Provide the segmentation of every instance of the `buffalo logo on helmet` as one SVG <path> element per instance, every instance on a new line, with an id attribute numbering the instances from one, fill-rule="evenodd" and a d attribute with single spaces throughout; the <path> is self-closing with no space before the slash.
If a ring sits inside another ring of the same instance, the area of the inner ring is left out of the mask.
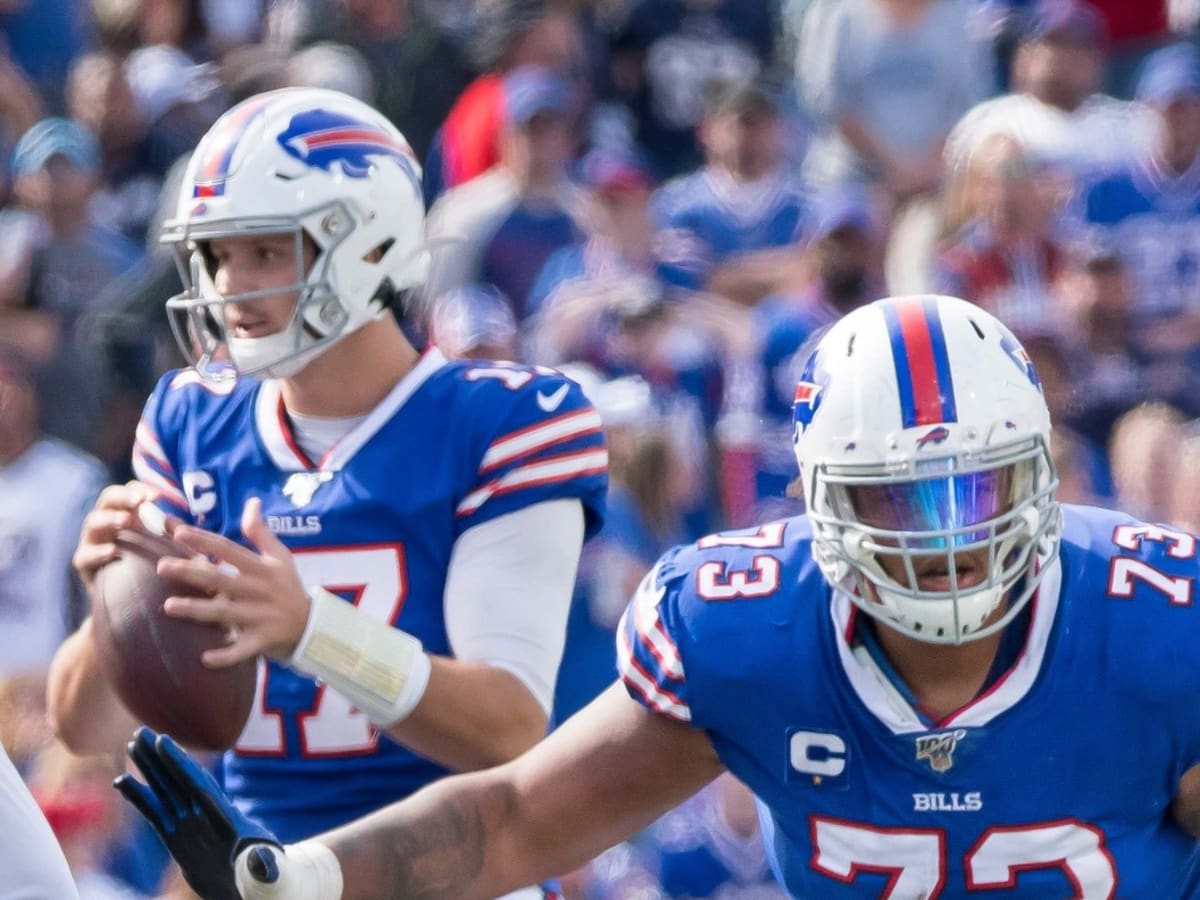
<path id="1" fill-rule="evenodd" d="M 949 429 L 944 425 L 938 425 L 916 439 L 916 447 L 921 448 L 937 445 L 943 443 L 950 435 Z"/>
<path id="2" fill-rule="evenodd" d="M 793 422 L 796 436 L 800 435 L 810 426 L 822 400 L 827 378 L 818 366 L 817 358 L 818 354 L 814 352 L 808 358 L 796 386 L 793 403 Z"/>
<path id="3" fill-rule="evenodd" d="M 1034 364 L 1028 353 L 1011 334 L 1003 334 L 1001 342 L 1001 347 L 1034 386 L 1041 390 L 1042 386 Z"/>
<path id="4" fill-rule="evenodd" d="M 347 178 L 366 178 L 369 174 L 375 157 L 390 157 L 403 169 L 419 192 L 419 185 L 414 154 L 406 142 L 377 125 L 323 109 L 313 109 L 296 114 L 291 120 L 287 129 L 277 136 L 277 141 L 288 154 L 307 165 L 333 173 L 336 165 Z"/>

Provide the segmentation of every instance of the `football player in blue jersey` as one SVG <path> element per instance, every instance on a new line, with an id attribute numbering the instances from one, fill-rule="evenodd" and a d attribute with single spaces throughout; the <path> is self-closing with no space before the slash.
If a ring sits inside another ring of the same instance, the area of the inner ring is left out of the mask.
<path id="1" fill-rule="evenodd" d="M 227 112 L 200 143 L 187 170 L 175 217 L 163 236 L 178 252 L 187 289 L 167 304 L 179 343 L 194 366 L 164 375 L 145 407 L 132 457 L 138 482 L 108 489 L 85 523 L 75 562 L 86 581 L 113 556 L 117 531 L 156 519 L 141 502 L 151 499 L 175 540 L 197 554 L 190 560 L 163 561 L 159 572 L 195 589 L 166 603 L 169 614 L 231 627 L 233 639 L 204 657 L 214 667 L 261 655 L 255 706 L 235 747 L 222 759 L 223 782 L 245 812 L 277 832 L 301 838 L 353 819 L 455 770 L 477 769 L 513 758 L 545 734 L 581 542 L 600 525 L 608 462 L 598 415 L 575 384 L 554 370 L 446 359 L 436 347 L 417 352 L 390 307 L 424 279 L 426 264 L 419 168 L 402 135 L 377 111 L 337 92 L 290 88 L 256 96 Z M 57 732 L 77 751 L 120 746 L 131 720 L 100 673 L 89 623 L 59 650 L 49 691 Z"/>
<path id="2" fill-rule="evenodd" d="M 143 731 L 131 747 L 148 780 L 120 782 L 188 867 L 223 871 L 229 895 L 249 898 L 490 897 L 521 883 L 571 868 L 654 819 L 727 768 L 754 790 L 775 871 L 790 894 L 800 897 L 969 897 L 1183 898 L 1196 896 L 1200 798 L 1200 622 L 1195 604 L 1197 537 L 1116 512 L 1059 504 L 1050 452 L 1050 419 L 1035 369 L 1003 324 L 971 303 L 947 297 L 917 296 L 881 300 L 847 314 L 815 341 L 796 397 L 794 444 L 809 509 L 804 516 L 710 537 L 666 553 L 642 582 L 626 613 L 620 639 L 620 682 L 529 752 L 495 769 L 447 778 L 371 818 L 289 847 L 240 820 L 212 781 L 168 740 Z"/>

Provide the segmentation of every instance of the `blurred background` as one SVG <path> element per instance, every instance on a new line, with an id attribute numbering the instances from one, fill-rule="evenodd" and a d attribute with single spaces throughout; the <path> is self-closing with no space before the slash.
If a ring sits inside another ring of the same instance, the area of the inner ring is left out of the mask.
<path id="1" fill-rule="evenodd" d="M 405 328 L 453 355 L 559 366 L 582 384 L 604 419 L 613 462 L 607 525 L 585 549 L 559 685 L 555 717 L 561 722 L 614 678 L 614 628 L 630 592 L 663 549 L 713 530 L 794 514 L 791 406 L 805 339 L 856 306 L 886 294 L 936 291 L 961 296 L 1000 316 L 1026 344 L 1051 407 L 1062 500 L 1116 506 L 1147 519 L 1200 531 L 1200 68 L 1195 0 L 177 0 L 0 0 L 0 494 L 0 738 L 38 797 L 88 898 L 184 896 L 159 846 L 107 788 L 120 757 L 74 758 L 49 737 L 42 704 L 45 664 L 87 609 L 68 567 L 81 518 L 104 483 L 125 480 L 140 407 L 160 373 L 179 364 L 162 305 L 181 285 L 157 238 L 189 150 L 220 113 L 249 94 L 290 84 L 338 88 L 376 105 L 405 133 L 423 164 L 433 262 L 428 289 L 404 311 Z M 724 777 L 635 840 L 613 849 L 563 883 L 569 897 L 777 897 L 746 789 Z"/>

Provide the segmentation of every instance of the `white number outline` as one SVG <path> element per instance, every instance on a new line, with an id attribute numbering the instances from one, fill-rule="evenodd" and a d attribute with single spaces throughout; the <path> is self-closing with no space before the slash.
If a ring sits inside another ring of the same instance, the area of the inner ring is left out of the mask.
<path id="1" fill-rule="evenodd" d="M 292 550 L 303 584 L 318 584 L 330 591 L 354 594 L 354 605 L 378 620 L 395 624 L 407 599 L 409 587 L 404 546 L 396 542 L 338 547 L 327 547 Z M 308 710 L 295 712 L 300 743 L 299 751 L 302 758 L 330 758 L 367 755 L 376 751 L 380 734 L 366 716 L 339 694 L 328 691 L 324 684 L 318 686 L 312 705 Z M 282 711 L 266 704 L 270 670 L 261 658 L 251 714 L 235 747 L 239 755 L 257 757 L 284 757 L 288 751 Z"/>
<path id="2" fill-rule="evenodd" d="M 1019 872 L 1037 869 L 1060 869 L 1075 888 L 1078 898 L 1114 897 L 1117 883 L 1116 864 L 1099 828 L 1075 818 L 1015 826 L 995 826 L 988 828 L 962 858 L 969 892 L 1015 887 Z M 843 884 L 852 884 L 860 872 L 892 874 L 880 897 L 918 897 L 934 900 L 944 890 L 949 870 L 944 829 L 884 828 L 813 814 L 809 819 L 813 869 Z M 1035 858 L 1004 858 L 1014 847 L 1027 844 L 1040 850 L 1054 849 Z"/>
<path id="3" fill-rule="evenodd" d="M 725 561 L 711 561 L 703 563 L 696 569 L 696 593 L 702 599 L 709 601 L 724 601 L 738 599 L 761 599 L 772 595 L 779 589 L 781 581 L 781 562 L 777 557 L 767 554 L 754 555 L 749 569 L 729 569 Z M 770 549 L 782 547 L 786 521 L 761 526 L 752 535 L 712 534 L 697 541 L 698 549 L 709 549 L 719 547 L 742 547 L 754 549 Z"/>
<path id="4" fill-rule="evenodd" d="M 1173 606 L 1189 606 L 1193 603 L 1194 579 L 1184 576 L 1171 576 L 1143 560 L 1122 556 L 1114 556 L 1110 562 L 1107 590 L 1109 597 L 1128 599 L 1133 597 L 1136 581 L 1143 582 L 1153 589 L 1167 596 Z M 1166 556 L 1183 560 L 1193 558 L 1197 550 L 1197 539 L 1190 534 L 1162 526 L 1145 524 L 1141 525 L 1122 525 L 1115 528 L 1112 539 L 1116 546 L 1128 551 L 1139 551 L 1144 540 L 1166 545 Z"/>

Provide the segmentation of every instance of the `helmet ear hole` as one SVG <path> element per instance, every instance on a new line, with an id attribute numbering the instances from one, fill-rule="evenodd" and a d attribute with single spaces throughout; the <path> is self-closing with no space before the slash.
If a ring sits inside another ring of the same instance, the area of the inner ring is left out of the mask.
<path id="1" fill-rule="evenodd" d="M 382 260 L 383 258 L 395 243 L 394 238 L 388 238 L 364 254 L 361 259 L 366 263 L 376 263 Z"/>

